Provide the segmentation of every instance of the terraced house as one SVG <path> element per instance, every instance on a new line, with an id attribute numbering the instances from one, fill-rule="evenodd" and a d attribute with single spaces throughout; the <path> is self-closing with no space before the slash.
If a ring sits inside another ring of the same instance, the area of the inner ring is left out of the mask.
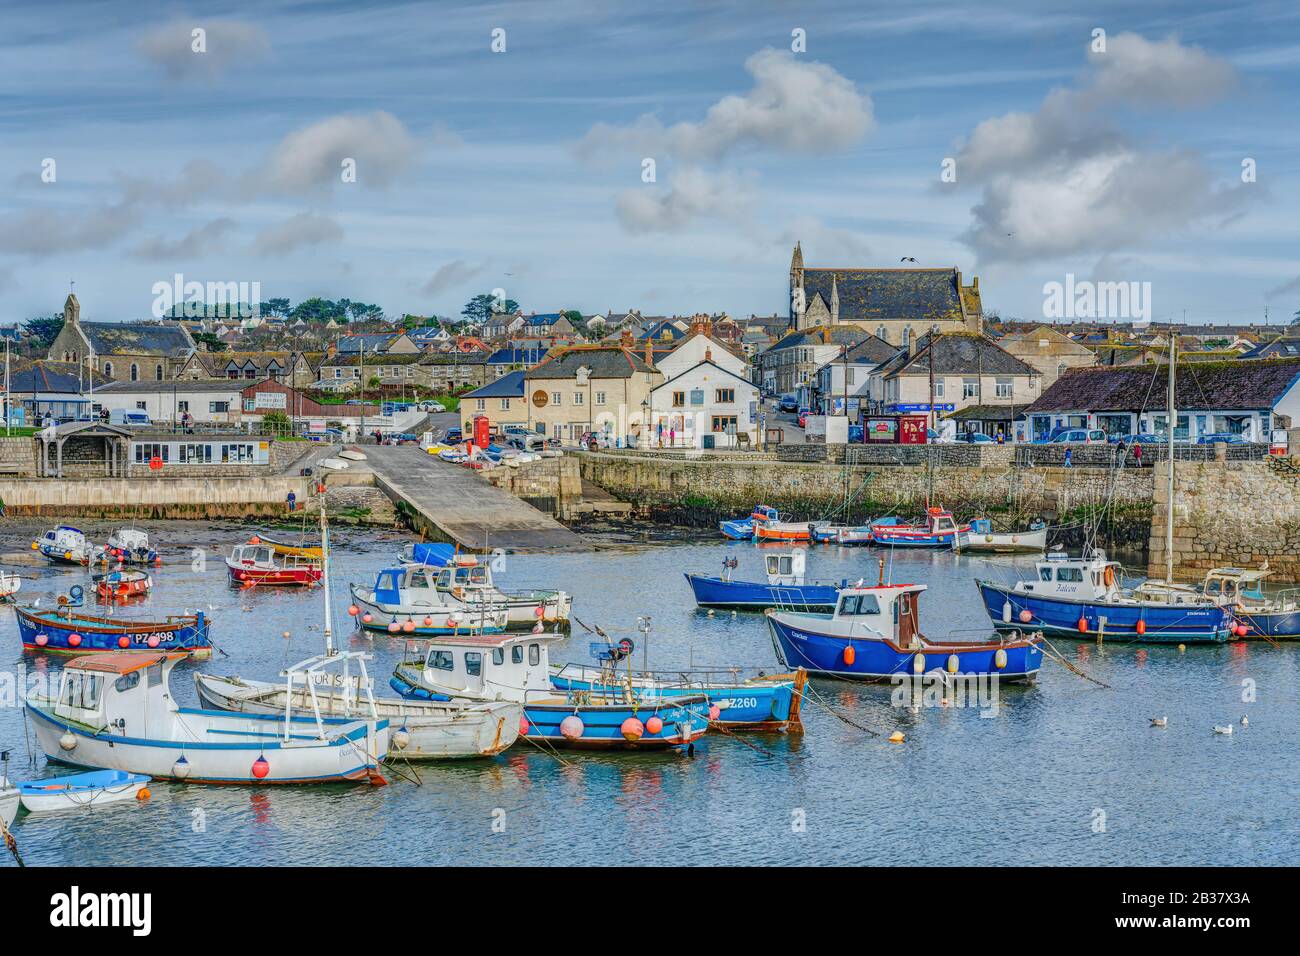
<path id="1" fill-rule="evenodd" d="M 236 352 L 211 352 L 197 351 L 187 360 L 177 373 L 177 377 L 189 380 L 212 379 L 243 380 L 261 380 L 267 378 L 291 383 L 296 387 L 305 387 L 316 379 L 316 365 L 324 356 L 320 353 L 303 353 L 286 351 Z"/>
<path id="2" fill-rule="evenodd" d="M 645 442 L 650 432 L 642 426 L 650 418 L 651 390 L 663 380 L 663 375 L 633 350 L 617 346 L 572 346 L 551 352 L 547 359 L 524 373 L 529 429 L 564 441 L 577 441 L 587 431 L 603 432 L 613 442 Z"/>

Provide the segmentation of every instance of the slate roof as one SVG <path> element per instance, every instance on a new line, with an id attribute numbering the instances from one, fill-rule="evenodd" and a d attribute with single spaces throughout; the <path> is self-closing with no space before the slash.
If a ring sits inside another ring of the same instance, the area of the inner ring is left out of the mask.
<path id="1" fill-rule="evenodd" d="M 343 353 L 350 353 L 359 352 L 363 346 L 367 352 L 382 352 L 394 341 L 399 337 L 399 333 L 357 333 L 340 336 L 338 340 L 338 352 Z"/>
<path id="2" fill-rule="evenodd" d="M 1251 360 L 1234 359 L 1215 362 L 1178 364 L 1175 403 L 1179 411 L 1271 409 L 1300 379 L 1300 358 Z M 1166 406 L 1167 365 L 1148 364 L 1139 366 L 1081 368 L 1068 370 L 1027 409 L 1026 413 L 1064 411 L 1127 411 L 1158 410 Z"/>
<path id="3" fill-rule="evenodd" d="M 430 357 L 427 353 L 374 353 L 367 350 L 365 357 L 365 365 L 372 367 L 377 367 L 418 363 Z M 362 357 L 359 351 L 339 352 L 327 358 L 321 363 L 321 367 L 329 367 L 340 366 L 345 367 L 362 365 Z"/>
<path id="4" fill-rule="evenodd" d="M 703 365 L 707 365 L 751 388 L 758 388 L 748 379 L 716 364 L 711 360 L 704 360 L 683 371 L 677 375 L 654 387 L 651 392 L 657 391 L 676 382 L 680 379 L 690 374 Z"/>
<path id="5" fill-rule="evenodd" d="M 545 347 L 538 348 L 503 348 L 495 351 L 487 358 L 487 365 L 533 365 L 545 359 L 549 350 Z"/>
<path id="6" fill-rule="evenodd" d="M 1300 357 L 1300 336 L 1284 334 L 1264 343 L 1259 344 L 1252 349 L 1242 354 L 1240 358 L 1247 359 L 1281 357 Z"/>
<path id="7" fill-rule="evenodd" d="M 804 268 L 803 285 L 807 302 L 811 303 L 817 294 L 830 303 L 833 277 L 839 301 L 839 321 L 870 322 L 885 320 L 910 320 L 919 324 L 963 318 L 958 271 L 952 268 L 928 269 L 852 269 Z"/>
<path id="8" fill-rule="evenodd" d="M 847 351 L 847 360 L 851 363 L 880 364 L 894 357 L 900 350 L 899 346 L 894 346 L 873 334 L 869 334 L 865 339 Z"/>
<path id="9" fill-rule="evenodd" d="M 41 360 L 21 369 L 10 366 L 10 392 L 15 393 L 33 393 L 38 392 L 61 393 L 81 393 L 89 383 L 86 369 L 79 370 L 79 364 L 47 361 Z M 94 385 L 97 390 L 112 380 L 94 371 Z"/>
<path id="10" fill-rule="evenodd" d="M 290 362 L 290 351 L 228 351 L 222 352 L 195 352 L 195 359 L 206 370 L 213 373 L 221 373 L 228 369 L 232 364 L 241 370 L 250 366 L 259 370 L 269 367 L 273 361 L 278 363 L 282 369 L 288 369 Z"/>
<path id="11" fill-rule="evenodd" d="M 950 375 L 982 374 L 993 375 L 1039 375 L 1037 370 L 1004 350 L 984 336 L 968 333 L 951 333 L 934 336 L 926 335 L 919 340 L 916 355 L 910 355 L 907 350 L 900 350 L 898 354 L 881 366 L 880 370 L 887 379 L 903 374 L 929 376 L 932 359 L 935 374 Z"/>
<path id="12" fill-rule="evenodd" d="M 117 323 L 80 321 L 79 327 L 97 356 L 128 355 L 149 355 L 181 358 L 189 354 L 193 346 L 184 329 L 176 323 Z"/>
<path id="13" fill-rule="evenodd" d="M 460 399 L 497 398 L 518 398 L 524 395 L 525 370 L 518 370 L 509 373 L 496 380 L 462 395 Z"/>
<path id="14" fill-rule="evenodd" d="M 489 357 L 487 353 L 480 351 L 465 352 L 425 353 L 418 356 L 419 364 L 429 366 L 436 365 L 440 366 L 483 365 L 487 363 Z M 394 356 L 384 356 L 382 361 L 375 362 L 381 364 Z"/>
<path id="15" fill-rule="evenodd" d="M 594 379 L 629 378 L 636 372 L 654 372 L 635 351 L 616 347 L 591 347 L 577 346 L 551 353 L 546 360 L 525 372 L 526 379 L 576 378 L 577 369 L 584 366 L 590 369 L 590 377 Z"/>
<path id="16" fill-rule="evenodd" d="M 854 326 L 820 326 L 798 331 L 790 331 L 780 338 L 768 351 L 774 351 L 791 347 L 833 344 L 855 346 L 862 341 L 870 334 Z"/>
<path id="17" fill-rule="evenodd" d="M 168 379 L 161 381 L 115 381 L 102 386 L 97 386 L 97 392 L 130 394 L 140 394 L 171 393 L 183 394 L 213 392 L 239 392 L 244 386 L 247 380 L 234 380 L 226 378 L 212 378 L 210 379 Z"/>
<path id="18" fill-rule="evenodd" d="M 640 342 L 649 339 L 661 340 L 666 334 L 670 341 L 676 341 L 686 337 L 688 333 L 684 332 L 669 320 L 664 319 L 645 328 L 635 336 Z"/>

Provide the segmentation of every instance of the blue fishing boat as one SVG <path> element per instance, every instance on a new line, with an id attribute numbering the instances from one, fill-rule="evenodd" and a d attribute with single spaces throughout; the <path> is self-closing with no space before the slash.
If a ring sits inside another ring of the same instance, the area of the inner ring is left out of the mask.
<path id="1" fill-rule="evenodd" d="M 607 694 L 597 690 L 558 692 L 550 686 L 548 644 L 565 638 L 562 634 L 538 633 L 527 635 L 481 635 L 431 638 L 423 654 L 399 663 L 389 684 L 402 697 L 414 700 L 511 700 L 524 704 L 520 735 L 555 746 L 579 749 L 660 749 L 690 745 L 708 729 L 711 705 L 705 694 L 674 696 L 663 695 Z M 623 647 L 630 654 L 630 640 Z"/>
<path id="2" fill-rule="evenodd" d="M 1042 634 L 997 636 L 987 641 L 932 641 L 921 634 L 919 623 L 919 595 L 927 588 L 919 583 L 845 588 L 832 615 L 768 610 L 765 615 L 777 657 L 785 667 L 804 667 L 811 673 L 870 681 L 904 677 L 922 677 L 937 671 L 951 675 L 984 676 L 996 675 L 1000 680 L 1025 681 L 1034 679 L 1042 664 Z"/>
<path id="3" fill-rule="evenodd" d="M 629 686 L 639 696 L 683 697 L 704 694 L 717 710 L 716 722 L 732 730 L 774 730 L 801 729 L 800 712 L 806 672 L 801 669 L 792 674 L 762 675 L 740 681 L 732 671 L 712 670 L 678 672 L 662 671 L 641 672 L 626 678 L 612 674 L 608 668 L 574 663 L 552 665 L 551 682 L 556 689 L 567 691 L 598 691 L 605 694 L 617 694 Z"/>
<path id="4" fill-rule="evenodd" d="M 719 528 L 724 537 L 734 540 L 751 540 L 754 532 L 754 523 L 751 517 L 742 519 L 724 520 L 719 523 Z"/>
<path id="5" fill-rule="evenodd" d="M 191 615 L 170 615 L 162 621 L 143 621 L 96 616 L 82 613 L 74 595 L 72 602 L 50 609 L 22 606 L 15 607 L 20 635 L 24 650 L 71 655 L 129 650 L 185 651 L 197 660 L 211 657 L 212 647 L 209 637 L 210 619 L 201 611 Z"/>
<path id="6" fill-rule="evenodd" d="M 1119 587 L 1121 564 L 1107 560 L 1103 551 L 1095 550 L 1085 557 L 1073 558 L 1064 552 L 1052 552 L 1036 563 L 1037 577 L 1008 586 L 985 580 L 976 581 L 989 616 L 998 630 L 1029 628 L 1057 635 L 1155 643 L 1218 643 L 1236 638 L 1239 624 L 1229 609 L 1207 603 L 1171 603 L 1166 599 L 1145 599 Z"/>
<path id="7" fill-rule="evenodd" d="M 1143 599 L 1178 605 L 1197 604 L 1211 604 L 1227 608 L 1237 620 L 1237 637 L 1289 640 L 1300 638 L 1300 590 L 1291 589 L 1265 594 L 1262 583 L 1271 572 L 1266 565 L 1260 569 L 1218 568 L 1209 570 L 1199 588 L 1156 581 L 1145 582 L 1134 590 L 1135 596 Z"/>
<path id="8" fill-rule="evenodd" d="M 736 557 L 727 558 L 721 577 L 688 572 L 684 575 L 692 589 L 698 606 L 708 608 L 730 608 L 750 610 L 761 610 L 772 607 L 788 607 L 806 609 L 831 609 L 835 606 L 837 593 L 849 582 L 804 582 L 806 552 L 800 547 L 790 552 L 763 554 L 767 573 L 767 583 L 731 580 L 730 574 L 738 565 Z"/>
<path id="9" fill-rule="evenodd" d="M 73 809 L 98 808 L 112 803 L 142 799 L 137 795 L 151 780 L 150 776 L 118 770 L 98 770 L 64 776 L 17 783 L 22 803 L 27 812 L 36 813 Z"/>
<path id="10" fill-rule="evenodd" d="M 969 532 L 969 526 L 958 526 L 951 513 L 934 507 L 927 510 L 925 523 L 920 525 L 882 524 L 873 527 L 873 544 L 897 547 L 949 548 L 955 545 L 960 535 Z"/>

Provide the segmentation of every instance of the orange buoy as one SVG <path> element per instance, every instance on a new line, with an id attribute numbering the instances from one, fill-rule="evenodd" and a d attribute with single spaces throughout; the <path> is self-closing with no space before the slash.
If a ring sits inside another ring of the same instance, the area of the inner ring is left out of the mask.
<path id="1" fill-rule="evenodd" d="M 659 734 L 663 728 L 663 722 L 661 718 L 656 715 L 649 717 L 645 724 L 646 730 L 652 734 Z"/>
<path id="2" fill-rule="evenodd" d="M 853 666 L 856 658 L 856 652 L 854 647 L 850 644 L 844 648 L 843 655 L 843 659 L 846 666 Z"/>
<path id="3" fill-rule="evenodd" d="M 1144 620 L 1139 619 L 1136 624 L 1136 632 L 1140 637 L 1146 633 L 1146 625 Z"/>
<path id="4" fill-rule="evenodd" d="M 641 721 L 635 717 L 628 717 L 622 723 L 620 727 L 620 732 L 624 739 L 633 742 L 639 740 L 644 734 L 645 728 Z"/>
<path id="5" fill-rule="evenodd" d="M 1088 633 L 1088 624 L 1086 618 L 1083 616 L 1081 616 L 1078 621 L 1078 630 L 1082 633 Z"/>
<path id="6" fill-rule="evenodd" d="M 151 791 L 147 788 L 141 788 L 136 794 L 136 800 L 142 802 L 147 801 L 151 799 Z"/>

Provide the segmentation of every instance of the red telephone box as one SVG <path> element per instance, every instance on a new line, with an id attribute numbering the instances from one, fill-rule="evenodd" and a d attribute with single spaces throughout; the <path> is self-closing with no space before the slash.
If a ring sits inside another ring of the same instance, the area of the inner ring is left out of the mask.
<path id="1" fill-rule="evenodd" d="M 901 416 L 899 423 L 899 444 L 927 444 L 927 416 Z"/>
<path id="2" fill-rule="evenodd" d="M 476 415 L 473 420 L 473 440 L 476 445 L 481 448 L 486 448 L 491 444 L 490 433 L 490 423 L 488 417 L 484 415 Z"/>

